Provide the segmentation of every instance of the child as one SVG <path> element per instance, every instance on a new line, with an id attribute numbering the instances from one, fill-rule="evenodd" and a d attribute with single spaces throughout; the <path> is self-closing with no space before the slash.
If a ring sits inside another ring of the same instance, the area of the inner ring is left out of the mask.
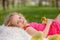
<path id="1" fill-rule="evenodd" d="M 22 14 L 19 14 L 15 12 L 14 12 L 10 14 L 9 14 L 4 22 L 4 25 L 10 27 L 17 27 L 21 28 L 25 30 L 31 35 L 35 33 L 36 32 L 38 32 L 36 30 L 31 27 L 28 27 L 28 24 L 26 20 Z M 35 31 L 32 31 L 33 30 Z"/>
<path id="2" fill-rule="evenodd" d="M 4 25 L 9 27 L 9 26 L 22 28 L 23 29 L 27 31 L 27 33 L 29 33 L 31 35 L 35 34 L 36 32 L 41 31 L 43 32 L 44 37 L 46 37 L 50 35 L 56 34 L 60 34 L 60 26 L 58 22 L 60 22 L 59 18 L 60 16 L 59 14 L 58 17 L 54 20 L 58 20 L 56 21 L 54 21 L 50 19 L 47 19 L 47 21 L 46 25 L 44 24 L 42 24 L 34 22 L 28 23 L 22 14 L 19 14 L 15 12 L 11 14 L 7 17 L 7 18 L 4 23 Z M 53 22 L 52 23 L 52 21 L 53 21 Z"/>

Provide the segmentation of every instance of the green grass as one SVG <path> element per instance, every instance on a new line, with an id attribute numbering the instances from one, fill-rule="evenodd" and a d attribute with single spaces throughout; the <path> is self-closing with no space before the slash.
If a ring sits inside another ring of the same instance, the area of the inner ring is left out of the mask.
<path id="1" fill-rule="evenodd" d="M 0 25 L 3 24 L 4 20 L 9 13 L 12 12 L 18 12 L 23 14 L 26 18 L 28 22 L 41 22 L 41 17 L 46 16 L 48 18 L 54 18 L 58 15 L 60 11 L 55 8 L 47 7 L 42 7 L 32 6 L 28 6 L 26 7 L 21 7 L 14 9 L 14 8 L 4 11 L 1 9 L 0 10 Z"/>

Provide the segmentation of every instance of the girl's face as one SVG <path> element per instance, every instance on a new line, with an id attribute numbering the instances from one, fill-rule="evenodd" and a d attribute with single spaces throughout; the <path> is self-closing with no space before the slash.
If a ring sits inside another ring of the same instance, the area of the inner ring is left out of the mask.
<path id="1" fill-rule="evenodd" d="M 12 18 L 12 24 L 18 27 L 19 27 L 23 28 L 26 23 L 27 25 L 27 23 L 24 17 L 22 16 L 24 15 L 14 15 Z"/>

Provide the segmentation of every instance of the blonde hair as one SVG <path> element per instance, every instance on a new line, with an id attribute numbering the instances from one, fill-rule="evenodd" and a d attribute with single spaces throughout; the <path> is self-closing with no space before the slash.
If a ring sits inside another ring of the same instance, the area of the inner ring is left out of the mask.
<path id="1" fill-rule="evenodd" d="M 19 14 L 16 12 L 12 12 L 14 13 L 10 13 L 6 18 L 4 22 L 4 25 L 7 26 L 16 26 L 12 24 L 12 17 L 17 14 L 18 15 L 22 15 L 24 17 L 20 12 Z M 27 21 L 26 20 L 26 22 L 27 22 Z"/>

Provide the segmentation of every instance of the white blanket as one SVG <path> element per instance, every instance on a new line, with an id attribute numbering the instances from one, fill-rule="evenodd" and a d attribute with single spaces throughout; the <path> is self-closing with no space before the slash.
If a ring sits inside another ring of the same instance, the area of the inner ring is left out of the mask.
<path id="1" fill-rule="evenodd" d="M 14 27 L 10 27 L 0 26 L 0 40 L 30 40 L 31 38 L 32 37 L 28 34 L 22 29 Z"/>
<path id="2" fill-rule="evenodd" d="M 20 28 L 14 27 L 10 27 L 0 26 L 0 40 L 31 40 L 31 36 L 22 29 Z M 43 40 L 48 40 L 45 38 L 43 38 Z"/>

